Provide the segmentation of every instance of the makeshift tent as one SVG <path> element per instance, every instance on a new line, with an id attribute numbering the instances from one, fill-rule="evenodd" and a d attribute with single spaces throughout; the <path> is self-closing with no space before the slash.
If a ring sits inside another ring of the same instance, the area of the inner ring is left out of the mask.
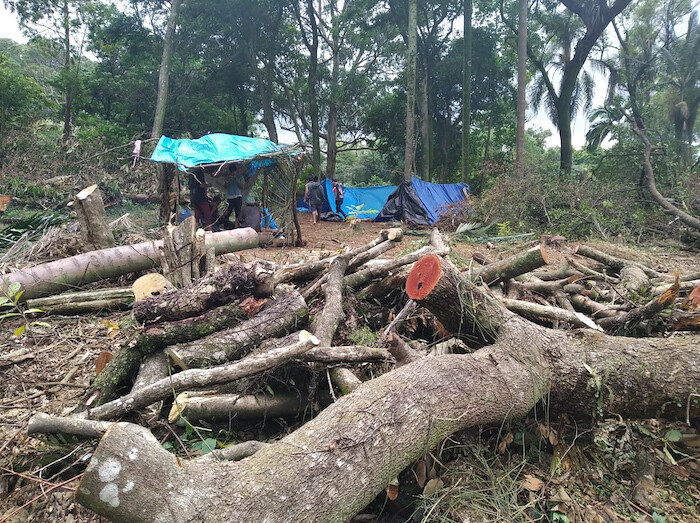
<path id="1" fill-rule="evenodd" d="M 439 220 L 441 213 L 445 211 L 450 204 L 462 201 L 469 192 L 469 187 L 466 183 L 448 184 L 439 184 L 428 182 L 412 177 L 411 182 L 403 181 L 389 197 L 375 221 L 387 221 L 394 220 L 416 225 L 432 225 Z"/>
<path id="2" fill-rule="evenodd" d="M 343 185 L 344 193 L 344 198 L 341 208 L 347 216 L 362 219 L 374 219 L 380 212 L 386 202 L 388 197 L 393 193 L 396 188 L 395 186 L 353 187 Z M 337 213 L 335 198 L 332 188 L 332 181 L 326 177 L 322 184 L 326 193 L 328 209 L 334 213 Z"/>
<path id="3" fill-rule="evenodd" d="M 295 204 L 294 197 L 296 186 L 296 167 L 294 163 L 300 156 L 299 151 L 276 144 L 270 140 L 218 133 L 214 133 L 195 139 L 173 139 L 165 136 L 161 137 L 151 157 L 154 162 L 174 163 L 180 171 L 186 171 L 194 167 L 204 168 L 206 182 L 225 193 L 229 177 L 228 164 L 234 163 L 243 165 L 244 174 L 248 180 L 253 180 L 262 172 L 266 175 L 262 187 L 263 207 L 268 207 L 275 215 L 280 227 L 289 231 L 288 238 L 293 241 L 294 218 L 293 213 Z M 245 191 L 242 197 L 246 198 L 249 191 Z"/>

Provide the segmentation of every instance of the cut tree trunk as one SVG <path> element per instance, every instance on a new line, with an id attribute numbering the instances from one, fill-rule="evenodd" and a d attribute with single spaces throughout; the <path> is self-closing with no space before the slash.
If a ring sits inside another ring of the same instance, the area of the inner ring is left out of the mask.
<path id="1" fill-rule="evenodd" d="M 175 321 L 199 315 L 210 309 L 229 303 L 243 296 L 252 295 L 262 298 L 273 294 L 273 265 L 269 262 L 262 260 L 250 264 L 236 263 L 225 269 L 205 277 L 181 289 L 175 289 L 134 303 L 134 318 L 140 323 Z"/>
<path id="2" fill-rule="evenodd" d="M 37 298 L 75 289 L 82 285 L 131 273 L 151 269 L 158 266 L 160 262 L 157 251 L 162 241 L 121 246 L 87 253 L 47 263 L 5 275 L 0 280 L 0 286 L 7 286 L 14 282 L 20 283 L 24 292 L 21 299 Z M 214 247 L 216 254 L 221 254 L 258 247 L 258 235 L 252 228 L 242 228 L 223 232 L 207 234 L 206 241 L 207 248 Z"/>
<path id="3" fill-rule="evenodd" d="M 184 461 L 167 452 L 148 431 L 136 426 L 113 425 L 101 440 L 77 492 L 77 501 L 113 521 L 280 521 L 313 522 L 348 521 L 362 509 L 402 471 L 453 432 L 475 425 L 497 424 L 526 415 L 539 398 L 551 391 L 555 406 L 574 413 L 591 415 L 599 404 L 604 411 L 647 415 L 658 412 L 666 402 L 684 403 L 700 382 L 700 367 L 695 351 L 697 339 L 688 338 L 646 340 L 613 338 L 589 331 L 573 335 L 541 328 L 501 310 L 505 321 L 498 344 L 469 355 L 451 355 L 423 358 L 366 383 L 324 410 L 320 415 L 284 439 L 261 450 L 242 462 L 200 464 Z M 591 387 L 597 377 L 604 383 Z M 155 490 L 169 495 L 153 496 Z M 197 495 L 189 492 L 197 484 Z"/>
<path id="4" fill-rule="evenodd" d="M 114 236 L 111 229 L 108 224 L 101 192 L 96 184 L 88 187 L 79 192 L 74 198 L 73 204 L 80 226 L 81 237 L 84 245 L 84 250 L 91 251 L 114 247 L 115 243 Z"/>

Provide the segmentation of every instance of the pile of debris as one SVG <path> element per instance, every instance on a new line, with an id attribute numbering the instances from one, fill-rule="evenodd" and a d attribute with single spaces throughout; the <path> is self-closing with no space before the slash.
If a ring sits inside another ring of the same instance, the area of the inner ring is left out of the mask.
<path id="1" fill-rule="evenodd" d="M 117 351 L 94 381 L 74 415 L 61 417 L 38 413 L 29 422 L 28 433 L 64 433 L 100 439 L 76 494 L 80 503 L 115 521 L 175 521 L 350 520 L 406 469 L 447 436 L 461 429 L 522 417 L 545 395 L 553 408 L 584 416 L 603 412 L 684 417 L 698 410 L 697 392 L 700 382 L 697 335 L 632 339 L 615 335 L 700 329 L 700 274 L 667 276 L 635 261 L 622 260 L 581 244 L 567 256 L 564 266 L 547 270 L 548 250 L 540 244 L 500 261 L 477 254 L 467 270 L 460 270 L 449 260 L 450 249 L 435 228 L 427 246 L 389 260 L 377 258 L 400 244 L 404 232 L 399 228 L 383 230 L 373 242 L 317 261 L 279 267 L 267 260 L 216 267 L 213 247 L 198 239 L 191 222 L 183 227 L 190 233 L 170 233 L 160 258 L 170 281 L 149 275 L 147 291 L 134 287 L 133 316 L 143 328 Z M 298 415 L 313 410 L 315 418 L 273 444 L 252 441 L 216 450 L 186 461 L 164 450 L 149 428 L 167 416 L 168 423 L 229 427 L 240 421 Z M 351 318 L 377 307 L 384 309 L 386 324 L 372 346 L 339 344 L 339 327 L 352 328 Z M 436 351 L 405 338 L 416 315 L 426 319 L 435 338 L 444 337 Z M 392 370 L 363 383 L 363 368 L 379 363 Z M 304 369 L 275 391 L 264 378 L 275 375 L 291 377 L 294 369 Z M 246 238 L 236 238 L 238 248 L 246 248 Z M 326 375 L 328 388 L 318 378 Z"/>

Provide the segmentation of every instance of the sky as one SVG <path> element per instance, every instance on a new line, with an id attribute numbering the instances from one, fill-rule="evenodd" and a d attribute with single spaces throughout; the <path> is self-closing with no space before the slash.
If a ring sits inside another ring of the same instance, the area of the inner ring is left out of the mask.
<path id="1" fill-rule="evenodd" d="M 19 28 L 19 22 L 17 16 L 5 8 L 4 2 L 0 2 L 0 38 L 9 38 L 21 43 L 27 42 L 27 38 L 24 36 Z M 542 110 L 535 114 L 530 110 L 527 114 L 526 128 L 536 128 L 548 130 L 553 134 L 546 141 L 548 147 L 559 146 L 559 139 L 557 129 Z M 577 149 L 585 145 L 585 134 L 588 130 L 589 124 L 587 120 L 583 115 L 580 114 L 575 117 L 573 124 L 573 144 Z M 602 105 L 606 91 L 606 83 L 602 77 L 596 80 L 596 86 L 594 97 L 593 107 Z M 293 132 L 291 136 L 295 139 Z"/>

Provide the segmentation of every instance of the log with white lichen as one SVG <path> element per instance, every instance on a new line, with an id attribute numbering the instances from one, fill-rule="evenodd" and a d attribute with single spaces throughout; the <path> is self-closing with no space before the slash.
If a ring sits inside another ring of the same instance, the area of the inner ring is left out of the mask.
<path id="1" fill-rule="evenodd" d="M 468 341 L 487 346 L 469 355 L 447 355 L 422 358 L 368 382 L 337 401 L 293 433 L 238 463 L 196 463 L 184 461 L 166 452 L 147 431 L 133 426 L 113 425 L 101 440 L 76 495 L 79 502 L 114 521 L 274 521 L 317 522 L 347 521 L 360 511 L 402 471 L 453 432 L 472 426 L 494 424 L 524 416 L 545 395 L 551 410 L 562 409 L 574 415 L 599 415 L 611 412 L 632 416 L 685 416 L 684 410 L 676 407 L 689 401 L 691 416 L 697 415 L 699 402 L 693 396 L 700 382 L 700 362 L 697 357 L 697 336 L 648 339 L 612 337 L 593 331 L 557 331 L 537 326 L 515 315 L 463 277 L 449 264 L 433 256 L 428 262 L 416 264 L 407 283 L 409 296 L 432 311 L 445 327 Z"/>

